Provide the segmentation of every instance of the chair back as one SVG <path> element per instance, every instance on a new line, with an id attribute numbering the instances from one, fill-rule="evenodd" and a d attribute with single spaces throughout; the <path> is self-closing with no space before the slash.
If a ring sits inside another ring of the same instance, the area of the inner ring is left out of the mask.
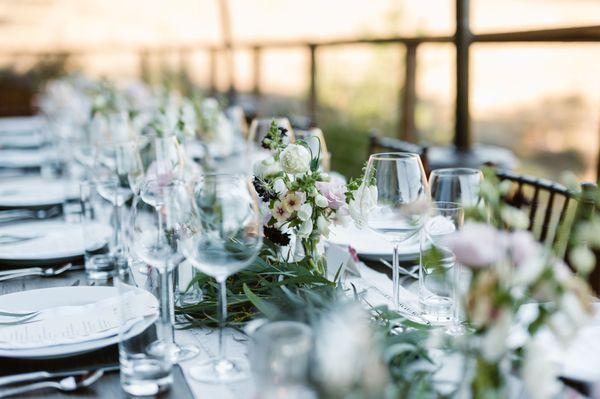
<path id="1" fill-rule="evenodd" d="M 369 143 L 368 155 L 383 152 L 404 152 L 415 153 L 419 155 L 425 171 L 426 175 L 429 176 L 430 169 L 427 155 L 428 147 L 394 138 L 381 136 L 375 129 L 371 133 Z"/>

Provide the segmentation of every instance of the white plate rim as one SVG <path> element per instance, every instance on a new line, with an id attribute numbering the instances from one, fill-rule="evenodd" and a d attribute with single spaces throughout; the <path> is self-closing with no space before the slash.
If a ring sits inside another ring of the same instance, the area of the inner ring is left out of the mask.
<path id="1" fill-rule="evenodd" d="M 43 359 L 62 358 L 93 351 L 115 344 L 119 342 L 119 334 L 107 338 L 78 343 L 61 345 L 38 348 L 16 349 L 0 349 L 0 357 L 26 359 Z M 55 287 L 45 288 L 16 292 L 0 296 L 0 308 L 7 310 L 23 310 L 26 308 L 12 307 L 1 304 L 8 298 L 12 299 L 11 304 L 22 304 L 22 302 L 13 300 L 15 296 L 16 298 L 38 294 L 43 298 L 58 291 L 66 290 L 75 291 L 67 297 L 76 298 L 81 298 L 81 292 L 90 291 L 95 291 L 101 294 L 103 290 L 108 294 L 99 295 L 99 298 L 117 295 L 119 290 L 115 287 L 103 286 L 94 286 L 72 287 Z M 154 322 L 155 318 L 146 318 L 144 322 L 132 329 L 125 337 L 132 337 L 142 332 Z M 150 293 L 138 287 L 132 288 L 141 293 L 151 295 Z"/>

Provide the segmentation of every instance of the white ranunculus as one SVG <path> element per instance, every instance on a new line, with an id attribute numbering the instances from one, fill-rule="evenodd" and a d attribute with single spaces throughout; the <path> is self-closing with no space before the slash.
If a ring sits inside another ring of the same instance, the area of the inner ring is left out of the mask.
<path id="1" fill-rule="evenodd" d="M 324 217 L 322 215 L 317 218 L 317 227 L 319 231 L 324 237 L 328 237 L 329 233 L 329 226 L 330 222 Z"/>
<path id="2" fill-rule="evenodd" d="M 593 252 L 586 246 L 580 245 L 575 248 L 570 252 L 569 257 L 570 262 L 574 266 L 576 270 L 582 273 L 587 274 L 591 272 L 595 266 L 596 262 L 596 258 Z"/>
<path id="3" fill-rule="evenodd" d="M 313 230 L 313 223 L 311 219 L 310 218 L 305 221 L 299 226 L 297 235 L 302 238 L 304 238 L 309 237 Z"/>
<path id="4" fill-rule="evenodd" d="M 273 188 L 276 193 L 281 197 L 287 193 L 288 189 L 283 179 L 279 178 L 278 178 L 274 181 L 273 186 Z"/>
<path id="5" fill-rule="evenodd" d="M 259 161 L 254 164 L 253 171 L 256 176 L 260 178 L 265 178 L 276 174 L 281 172 L 281 168 L 278 162 L 277 163 L 273 157 L 269 157 L 260 161 Z"/>
<path id="6" fill-rule="evenodd" d="M 312 214 L 312 210 L 313 210 L 311 205 L 307 203 L 304 203 L 297 212 L 298 217 L 301 221 L 305 221 L 311 218 Z"/>
<path id="7" fill-rule="evenodd" d="M 327 198 L 320 194 L 318 194 L 315 198 L 315 203 L 318 207 L 323 208 L 327 207 L 328 206 L 328 202 Z"/>
<path id="8" fill-rule="evenodd" d="M 286 173 L 293 174 L 301 174 L 309 171 L 311 159 L 311 154 L 304 146 L 296 144 L 289 144 L 283 151 L 280 158 L 281 166 Z"/>
<path id="9" fill-rule="evenodd" d="M 525 353 L 521 375 L 523 381 L 529 397 L 532 399 L 552 399 L 561 391 L 562 386 L 557 377 L 560 371 L 559 365 L 547 347 L 547 342 L 542 342 L 538 335 L 525 346 Z"/>

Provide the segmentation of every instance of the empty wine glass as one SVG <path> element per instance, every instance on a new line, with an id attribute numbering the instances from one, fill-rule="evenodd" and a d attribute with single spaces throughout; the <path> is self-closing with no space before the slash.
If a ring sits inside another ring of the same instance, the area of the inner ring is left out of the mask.
<path id="1" fill-rule="evenodd" d="M 410 153 L 379 153 L 370 156 L 365 172 L 363 183 L 357 196 L 360 206 L 361 214 L 367 227 L 380 234 L 387 240 L 393 244 L 393 298 L 395 309 L 399 308 L 399 273 L 398 246 L 403 242 L 418 235 L 426 215 L 429 203 L 429 191 L 426 177 L 419 155 Z"/>
<path id="2" fill-rule="evenodd" d="M 458 203 L 464 208 L 475 206 L 480 204 L 479 188 L 484 176 L 480 170 L 469 168 L 445 168 L 432 171 L 430 177 L 429 181 L 431 192 L 432 200 L 438 202 L 443 202 Z M 453 280 L 453 324 L 446 330 L 449 335 L 459 335 L 464 334 L 465 328 L 462 324 L 460 318 L 460 291 L 461 293 L 460 281 L 461 267 L 457 262 L 454 266 Z"/>
<path id="3" fill-rule="evenodd" d="M 226 279 L 251 264 L 258 254 L 262 244 L 262 224 L 256 196 L 247 179 L 240 175 L 222 174 L 202 175 L 195 184 L 194 193 L 195 218 L 189 220 L 188 228 L 182 238 L 182 250 L 188 261 L 202 272 L 215 278 L 219 284 L 220 311 L 219 346 L 219 353 L 216 358 L 191 368 L 190 375 L 196 380 L 213 383 L 224 383 L 240 380 L 248 377 L 248 364 L 244 359 L 226 357 L 223 339 L 223 331 L 227 315 Z"/>
<path id="4" fill-rule="evenodd" d="M 477 169 L 467 168 L 445 168 L 441 169 L 433 170 L 430 175 L 429 182 L 432 200 L 438 202 L 452 202 L 461 204 L 465 208 L 478 205 L 480 200 L 479 191 L 480 184 L 483 179 L 483 175 L 481 171 Z"/>
<path id="5" fill-rule="evenodd" d="M 165 184 L 156 180 L 149 180 L 143 185 L 140 196 L 137 200 L 133 210 L 131 240 L 133 252 L 140 260 L 153 267 L 158 275 L 159 296 L 161 307 L 160 314 L 162 327 L 160 333 L 161 347 L 156 346 L 148 350 L 168 351 L 171 360 L 175 363 L 192 358 L 199 353 L 199 349 L 193 345 L 179 346 L 174 341 L 174 270 L 183 260 L 178 243 L 178 239 L 185 225 L 192 214 L 192 200 L 184 183 L 178 180 L 173 180 Z M 152 279 L 152 273 L 148 273 L 148 279 Z"/>
<path id="6" fill-rule="evenodd" d="M 139 147 L 137 141 L 128 141 L 116 144 L 116 168 L 119 175 L 123 176 L 127 176 L 128 183 L 134 196 L 138 196 L 145 177 L 145 173 Z"/>

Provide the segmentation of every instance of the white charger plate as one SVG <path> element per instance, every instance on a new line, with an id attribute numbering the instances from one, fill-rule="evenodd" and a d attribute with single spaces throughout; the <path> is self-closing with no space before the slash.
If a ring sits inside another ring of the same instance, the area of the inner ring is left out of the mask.
<path id="1" fill-rule="evenodd" d="M 341 226 L 332 226 L 327 241 L 333 244 L 344 246 L 346 247 L 351 246 L 357 251 L 358 255 L 371 260 L 377 260 L 381 258 L 388 259 L 392 258 L 393 246 L 380 235 L 368 229 L 359 229 L 351 222 L 347 227 Z M 418 258 L 420 249 L 419 239 L 415 237 L 399 245 L 399 260 L 408 261 Z"/>
<path id="2" fill-rule="evenodd" d="M 66 197 L 75 198 L 77 189 L 75 183 L 67 183 L 63 181 L 44 179 L 40 177 L 28 177 L 26 178 L 12 179 L 0 182 L 0 207 L 33 207 L 48 206 L 60 204 L 64 201 Z"/>
<path id="3" fill-rule="evenodd" d="M 10 311 L 25 311 L 42 310 L 62 306 L 81 306 L 119 295 L 116 287 L 94 286 L 81 287 L 61 287 L 38 289 L 14 293 L 0 296 L 0 309 Z M 85 342 L 36 348 L 18 349 L 0 349 L 0 357 L 31 359 L 44 359 L 66 357 L 88 352 L 118 343 L 120 336 L 116 335 L 109 337 Z M 153 323 L 157 316 L 144 318 L 142 322 L 136 324 L 124 335 L 129 338 L 140 334 Z M 139 288 L 133 288 L 138 294 L 147 296 L 148 304 L 154 303 L 158 307 L 157 299 L 150 293 Z"/>
<path id="4" fill-rule="evenodd" d="M 83 256 L 85 248 L 81 223 L 69 223 L 62 221 L 38 221 L 0 226 L 0 235 L 35 236 L 39 237 L 15 243 L 0 245 L 0 263 L 19 264 L 41 263 L 40 261 L 47 263 L 56 263 Z M 98 236 L 110 237 L 110 226 L 100 225 L 97 227 L 106 231 L 102 234 Z M 98 243 L 94 248 L 99 249 L 107 243 Z"/>

